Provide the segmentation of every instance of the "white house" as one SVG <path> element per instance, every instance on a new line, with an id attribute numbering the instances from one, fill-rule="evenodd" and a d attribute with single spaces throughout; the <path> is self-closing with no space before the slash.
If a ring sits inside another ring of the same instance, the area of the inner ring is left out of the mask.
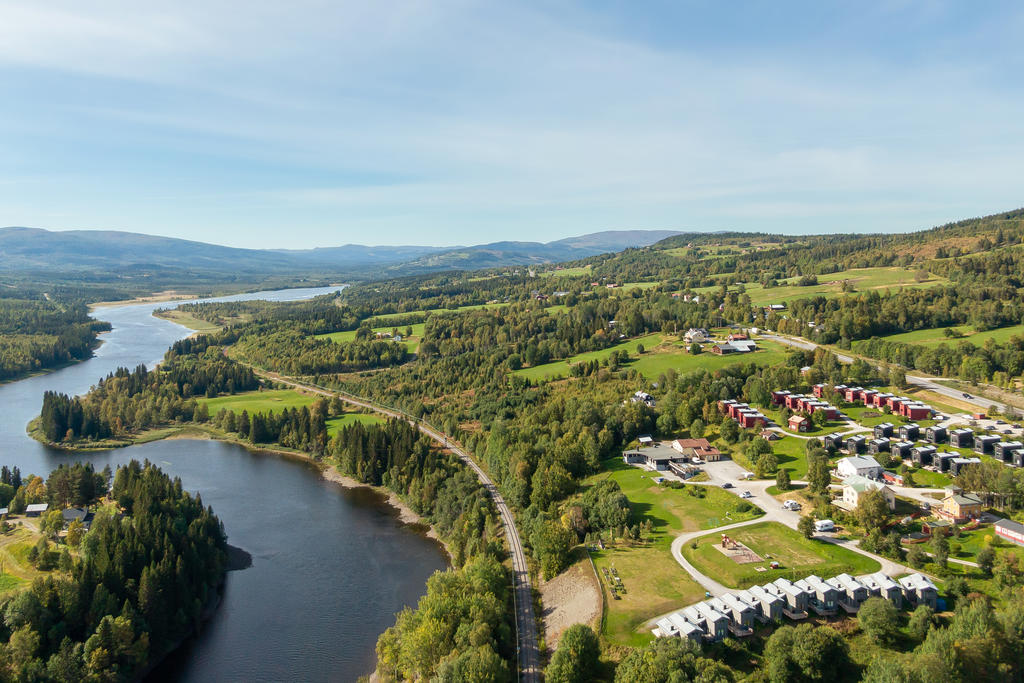
<path id="1" fill-rule="evenodd" d="M 857 476 L 866 477 L 870 479 L 876 479 L 880 477 L 883 469 L 874 457 L 868 456 L 851 456 L 840 459 L 837 463 L 837 473 L 840 478 L 845 479 L 848 477 Z"/>
<path id="2" fill-rule="evenodd" d="M 710 336 L 707 330 L 703 328 L 691 328 L 684 334 L 684 341 L 687 343 L 704 343 L 710 340 Z"/>
<path id="3" fill-rule="evenodd" d="M 843 500 L 849 507 L 855 507 L 858 505 L 860 496 L 867 492 L 876 490 L 881 491 L 889 509 L 895 511 L 896 499 L 895 494 L 890 487 L 881 482 L 857 475 L 853 475 L 845 478 L 843 481 Z"/>

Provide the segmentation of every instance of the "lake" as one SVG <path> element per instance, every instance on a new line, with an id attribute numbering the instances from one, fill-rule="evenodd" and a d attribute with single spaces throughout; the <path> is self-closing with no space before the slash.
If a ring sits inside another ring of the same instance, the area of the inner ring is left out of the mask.
<path id="1" fill-rule="evenodd" d="M 177 306 L 174 301 L 97 308 L 93 317 L 111 322 L 113 329 L 91 359 L 48 373 L 0 386 L 0 462 L 44 477 L 60 463 L 89 459 L 98 469 L 147 458 L 172 476 L 180 477 L 186 489 L 201 496 L 223 522 L 231 544 L 247 550 L 253 557 L 252 568 L 228 573 L 222 602 L 199 638 L 191 640 L 162 663 L 149 677 L 155 681 L 351 681 L 373 670 L 375 641 L 404 606 L 415 606 L 432 572 L 448 566 L 441 546 L 400 522 L 396 512 L 368 489 L 347 490 L 323 479 L 313 464 L 262 453 L 253 453 L 238 445 L 213 441 L 175 439 L 103 452 L 70 454 L 43 446 L 26 435 L 25 425 L 38 414 L 44 391 L 52 390 L 73 395 L 84 393 L 102 377 L 122 366 L 155 365 L 173 342 L 192 333 L 184 327 L 152 316 L 152 310 Z M 266 299 L 280 301 L 302 299 L 336 290 L 336 288 L 284 290 L 237 295 L 214 300 Z"/>

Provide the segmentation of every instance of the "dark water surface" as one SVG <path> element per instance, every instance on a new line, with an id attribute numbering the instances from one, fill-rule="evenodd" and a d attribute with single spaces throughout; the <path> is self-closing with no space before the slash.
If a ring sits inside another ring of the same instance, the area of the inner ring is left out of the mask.
<path id="1" fill-rule="evenodd" d="M 395 613 L 417 601 L 431 572 L 445 567 L 445 555 L 437 544 L 401 524 L 394 512 L 369 490 L 345 490 L 322 479 L 310 464 L 265 454 L 254 454 L 239 446 L 212 441 L 170 440 L 99 453 L 71 455 L 38 444 L 24 433 L 27 422 L 38 414 L 44 390 L 80 394 L 117 367 L 159 362 L 170 343 L 191 333 L 182 326 L 150 316 L 154 309 L 175 304 L 149 304 L 100 308 L 94 316 L 114 325 L 93 359 L 51 373 L 0 386 L 0 463 L 44 476 L 61 462 L 90 459 L 99 469 L 108 463 L 113 467 L 132 459 L 150 459 L 170 475 L 180 477 L 186 490 L 198 493 L 223 521 L 230 541 L 253 555 L 252 568 L 229 573 L 221 605 L 200 636 L 171 655 L 149 678 L 156 681 L 351 681 L 373 669 L 375 638 L 394 622 Z M 311 297 L 331 289 L 312 289 L 257 293 L 224 298 L 286 300 Z"/>

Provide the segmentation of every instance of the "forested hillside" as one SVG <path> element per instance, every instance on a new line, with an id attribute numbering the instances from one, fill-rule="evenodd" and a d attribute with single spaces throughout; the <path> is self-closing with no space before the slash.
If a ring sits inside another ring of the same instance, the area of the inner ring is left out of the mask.
<path id="1" fill-rule="evenodd" d="M 56 302 L 36 294 L 36 298 L 0 298 L 0 380 L 6 380 L 89 357 L 97 343 L 97 334 L 109 329 L 109 324 L 92 319 L 84 302 L 75 300 Z"/>

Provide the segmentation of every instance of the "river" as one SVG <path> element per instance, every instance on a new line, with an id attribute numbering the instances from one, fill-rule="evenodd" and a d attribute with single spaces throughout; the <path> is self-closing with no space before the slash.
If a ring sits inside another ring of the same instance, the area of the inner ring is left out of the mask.
<path id="1" fill-rule="evenodd" d="M 181 478 L 185 489 L 199 494 L 223 521 L 230 543 L 252 554 L 252 568 L 228 573 L 222 602 L 199 638 L 193 639 L 165 660 L 149 678 L 155 681 L 352 681 L 373 669 L 375 641 L 403 607 L 416 604 L 431 573 L 447 565 L 441 546 L 399 522 L 396 511 L 384 504 L 376 493 L 365 489 L 347 490 L 322 479 L 313 465 L 267 454 L 254 454 L 237 445 L 213 441 L 169 440 L 104 452 L 72 455 L 43 446 L 26 435 L 25 424 L 39 413 L 43 391 L 53 390 L 73 395 L 84 393 L 99 379 L 121 366 L 154 365 L 174 341 L 190 334 L 187 328 L 151 315 L 156 308 L 174 307 L 177 303 L 146 303 L 98 308 L 93 316 L 113 324 L 92 359 L 52 372 L 0 386 L 0 463 L 44 476 L 61 462 L 90 459 L 98 469 L 147 458 L 169 474 Z M 330 292 L 333 288 L 285 290 L 238 295 L 215 300 L 295 300 Z"/>

